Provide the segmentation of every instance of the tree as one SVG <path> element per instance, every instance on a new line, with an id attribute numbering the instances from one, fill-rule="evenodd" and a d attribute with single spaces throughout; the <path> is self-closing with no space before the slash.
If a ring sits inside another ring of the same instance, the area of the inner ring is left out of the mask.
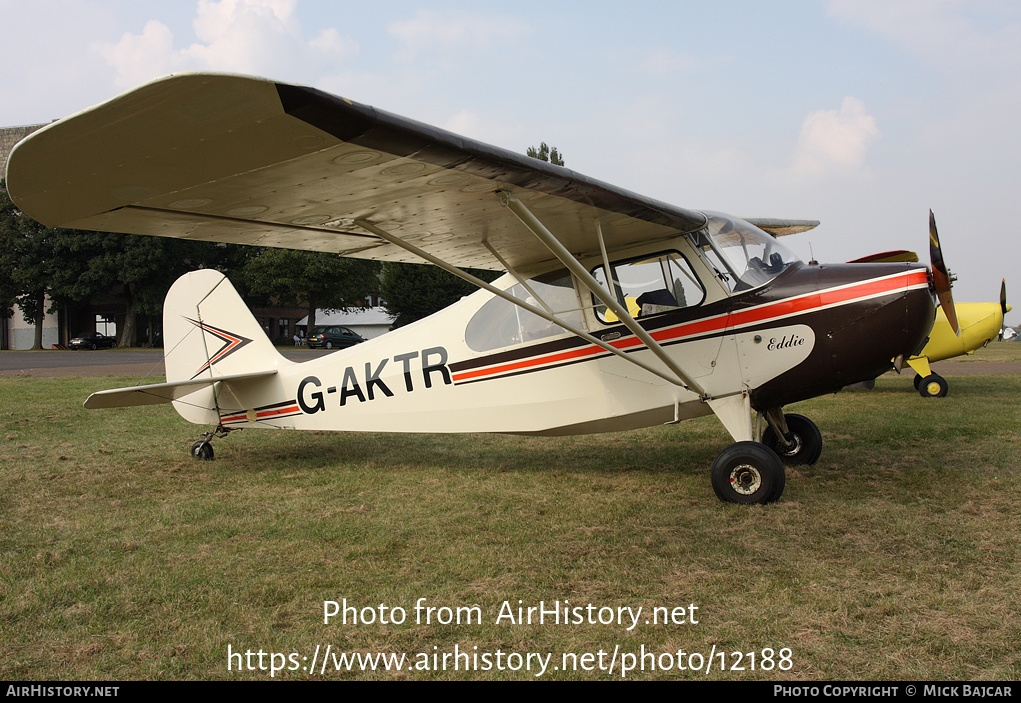
<path id="1" fill-rule="evenodd" d="M 221 258 L 220 249 L 211 243 L 149 236 L 62 230 L 55 241 L 54 254 L 60 263 L 51 270 L 49 281 L 50 294 L 55 306 L 81 304 L 111 293 L 125 301 L 125 318 L 118 330 L 118 347 L 135 346 L 138 333 L 138 319 L 140 315 L 159 316 L 162 312 L 165 295 L 175 280 L 188 271 L 213 265 Z M 154 343 L 150 327 L 148 341 Z"/>
<path id="2" fill-rule="evenodd" d="M 534 158 L 560 166 L 566 166 L 562 157 L 555 146 L 551 149 L 545 142 L 542 142 L 538 148 L 532 147 L 528 147 L 526 154 L 530 157 Z"/>
<path id="3" fill-rule="evenodd" d="M 425 264 L 405 264 L 385 261 L 382 266 L 380 293 L 384 300 L 387 312 L 396 317 L 394 327 L 400 327 L 428 316 L 450 305 L 476 290 L 475 286 L 436 266 Z M 468 273 L 488 282 L 499 276 L 501 272 L 467 269 Z"/>
<path id="4" fill-rule="evenodd" d="M 274 300 L 279 304 L 308 306 L 308 331 L 315 327 L 315 313 L 317 308 L 329 310 L 344 309 L 372 294 L 379 293 L 379 263 L 374 261 L 346 258 L 330 253 L 269 248 L 256 250 L 237 273 L 241 287 L 251 295 L 265 301 Z"/>
<path id="5" fill-rule="evenodd" d="M 25 321 L 35 326 L 33 349 L 42 349 L 42 323 L 45 312 L 45 302 L 49 280 L 55 260 L 53 254 L 54 240 L 59 232 L 44 227 L 16 209 L 6 190 L 5 183 L 0 180 L 0 270 L 5 272 L 6 281 L 0 285 L 0 300 L 6 312 L 15 301 L 20 306 Z"/>

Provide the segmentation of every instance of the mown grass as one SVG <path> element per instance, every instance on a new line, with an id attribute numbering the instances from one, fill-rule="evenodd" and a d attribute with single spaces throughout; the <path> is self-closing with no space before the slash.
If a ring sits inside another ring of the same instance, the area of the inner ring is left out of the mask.
<path id="1" fill-rule="evenodd" d="M 93 389 L 130 384 L 130 379 L 0 378 L 0 679 L 265 679 L 269 671 L 227 671 L 227 649 L 311 655 L 316 646 L 363 652 L 496 652 L 553 652 L 553 667 L 565 652 L 627 651 L 685 652 L 793 650 L 791 671 L 711 671 L 709 679 L 1017 679 L 1021 673 L 1021 582 L 1017 496 L 1021 494 L 1019 376 L 959 376 L 946 400 L 922 400 L 904 378 L 881 378 L 874 391 L 846 391 L 795 407 L 819 423 L 826 447 L 817 466 L 789 470 L 786 492 L 778 504 L 748 508 L 718 503 L 709 484 L 708 469 L 729 438 L 714 418 L 626 433 L 554 439 L 475 435 L 468 436 L 244 432 L 216 442 L 217 461 L 194 462 L 186 451 L 198 432 L 165 406 L 100 412 L 85 411 L 80 402 Z M 526 606 L 568 600 L 573 606 L 697 606 L 698 625 L 523 625 L 494 622 L 503 601 Z M 344 599 L 361 607 L 400 606 L 409 612 L 404 625 L 324 625 L 323 601 Z M 436 607 L 480 606 L 482 624 L 415 624 L 413 607 L 420 597 Z M 533 678 L 529 672 L 326 672 L 326 678 Z M 674 670 L 635 672 L 629 678 L 705 678 Z M 547 671 L 545 678 L 610 678 L 597 671 Z M 279 679 L 310 677 L 301 670 L 276 674 Z"/>

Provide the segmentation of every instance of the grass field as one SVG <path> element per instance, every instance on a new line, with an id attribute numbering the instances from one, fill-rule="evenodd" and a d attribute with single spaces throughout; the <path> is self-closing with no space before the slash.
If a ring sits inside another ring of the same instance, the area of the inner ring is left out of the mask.
<path id="1" fill-rule="evenodd" d="M 823 430 L 825 446 L 818 465 L 789 471 L 786 492 L 778 504 L 748 508 L 718 503 L 709 484 L 708 469 L 729 438 L 714 418 L 620 434 L 551 439 L 477 435 L 466 436 L 240 432 L 216 443 L 217 461 L 195 462 L 186 451 L 198 432 L 166 406 L 99 412 L 84 411 L 80 401 L 94 389 L 130 384 L 132 379 L 0 378 L 0 628 L 0 679 L 267 679 L 276 664 L 275 678 L 530 679 L 539 672 L 510 654 L 551 653 L 543 679 L 620 679 L 621 653 L 655 652 L 627 678 L 792 679 L 1018 679 L 1021 675 L 1021 565 L 1017 495 L 1021 495 L 1021 376 L 958 376 L 944 400 L 922 400 L 906 378 L 881 378 L 874 391 L 847 391 L 796 406 Z M 638 624 L 496 622 L 505 601 L 515 608 L 569 601 L 571 607 L 644 608 Z M 431 670 L 381 671 L 304 671 L 329 646 L 336 652 L 406 653 L 408 666 L 429 664 Z M 404 624 L 323 624 L 324 602 L 346 600 L 378 618 L 381 604 L 407 611 Z M 491 657 L 489 671 L 433 671 L 433 657 L 453 650 Z M 684 623 L 645 624 L 652 607 L 684 608 Z M 694 652 L 714 661 L 711 672 L 679 671 L 676 663 L 695 667 Z M 419 598 L 438 609 L 429 624 L 415 622 Z M 434 621 L 472 605 L 460 624 Z M 605 670 L 616 647 L 615 670 Z"/>

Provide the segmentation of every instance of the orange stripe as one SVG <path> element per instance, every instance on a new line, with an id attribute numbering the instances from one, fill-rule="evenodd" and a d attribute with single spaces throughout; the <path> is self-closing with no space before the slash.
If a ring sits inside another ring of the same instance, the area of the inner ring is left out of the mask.
<path id="1" fill-rule="evenodd" d="M 818 308 L 851 301 L 857 298 L 872 296 L 904 289 L 911 286 L 928 285 L 928 273 L 923 270 L 916 270 L 906 274 L 889 278 L 869 281 L 834 290 L 811 293 L 800 297 L 775 302 L 759 308 L 687 323 L 650 334 L 654 339 L 659 342 L 716 331 L 809 311 Z M 601 352 L 602 348 L 592 345 L 575 350 L 456 374 L 452 378 L 457 382 L 488 376 L 493 376 L 533 367 L 581 358 Z M 610 344 L 616 348 L 621 349 L 642 345 L 638 337 L 630 337 Z"/>

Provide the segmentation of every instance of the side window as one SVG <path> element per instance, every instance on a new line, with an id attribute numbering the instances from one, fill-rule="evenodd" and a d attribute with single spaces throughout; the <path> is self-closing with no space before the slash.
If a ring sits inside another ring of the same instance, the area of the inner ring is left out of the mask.
<path id="1" fill-rule="evenodd" d="M 468 323 L 465 330 L 465 341 L 469 348 L 475 351 L 486 351 L 547 338 L 567 333 L 564 329 L 508 301 L 497 297 L 489 301 L 478 310 Z M 507 290 L 513 296 L 535 307 L 543 307 L 533 296 L 538 297 L 553 311 L 553 315 L 577 328 L 583 327 L 583 318 L 570 274 L 564 269 L 526 281 L 532 293 L 519 283 Z"/>
<path id="2" fill-rule="evenodd" d="M 697 306 L 704 300 L 705 292 L 686 259 L 679 252 L 665 252 L 658 254 L 617 262 L 611 264 L 611 275 L 608 280 L 604 266 L 599 266 L 592 273 L 600 284 L 612 293 L 635 319 L 681 308 Z M 595 299 L 595 310 L 598 317 L 603 323 L 614 323 L 618 321 L 617 316 Z"/>

